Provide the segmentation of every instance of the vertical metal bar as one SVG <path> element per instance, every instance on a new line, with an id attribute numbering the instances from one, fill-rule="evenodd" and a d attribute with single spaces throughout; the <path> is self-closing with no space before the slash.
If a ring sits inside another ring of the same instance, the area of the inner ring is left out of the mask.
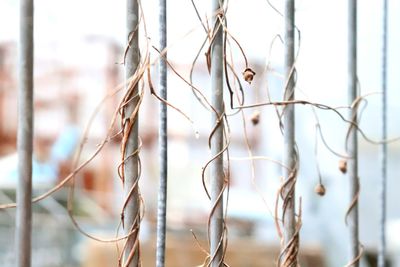
<path id="1" fill-rule="evenodd" d="M 32 215 L 31 203 L 32 193 L 32 164 L 33 142 L 33 72 L 34 50 L 34 38 L 33 34 L 34 18 L 34 5 L 33 0 L 20 0 L 20 28 L 19 53 L 18 67 L 19 69 L 18 106 L 18 129 L 17 140 L 18 162 L 17 210 L 16 223 L 16 267 L 27 267 L 31 266 L 31 247 Z"/>
<path id="2" fill-rule="evenodd" d="M 126 159 L 124 166 L 125 170 L 124 193 L 125 197 L 129 198 L 124 213 L 124 221 L 125 233 L 128 234 L 134 229 L 138 229 L 127 239 L 127 245 L 124 252 L 124 266 L 135 267 L 140 266 L 138 238 L 140 207 L 140 199 L 138 187 L 139 171 L 139 159 L 137 154 L 139 145 L 138 130 L 138 125 L 139 119 L 137 117 L 133 125 L 127 141 L 124 158 Z M 134 74 L 139 64 L 140 57 L 139 59 L 138 26 L 139 16 L 138 0 L 127 0 L 126 27 L 128 38 L 129 48 L 126 55 L 125 70 L 125 76 L 127 80 Z M 138 93 L 138 86 L 136 85 L 132 94 L 133 100 L 130 101 L 125 108 L 125 116 L 124 121 L 129 119 L 130 116 L 138 103 L 139 98 Z M 126 265 L 132 252 L 134 253 L 129 265 Z M 131 194 L 132 187 L 133 189 Z"/>
<path id="3" fill-rule="evenodd" d="M 167 107 L 165 103 L 161 102 L 160 103 L 159 148 L 160 156 L 159 160 L 160 164 L 160 175 L 158 195 L 157 231 L 157 240 L 156 263 L 156 267 L 165 267 L 166 225 L 167 190 L 168 166 L 168 158 L 167 151 L 168 153 L 167 136 Z M 167 25 L 166 16 L 167 9 L 166 4 L 167 0 L 159 0 L 159 48 L 161 52 L 167 47 Z M 167 99 L 167 76 L 166 53 L 165 55 L 165 59 L 161 58 L 159 66 L 159 93 L 161 98 Z"/>
<path id="4" fill-rule="evenodd" d="M 213 24 L 216 28 L 215 37 L 211 46 L 211 92 L 212 104 L 218 114 L 212 111 L 211 124 L 213 128 L 217 123 L 218 125 L 211 138 L 211 152 L 213 157 L 220 154 L 223 149 L 223 128 L 224 126 L 222 116 L 224 112 L 223 93 L 223 30 L 218 18 L 219 14 L 222 9 L 222 0 L 212 0 L 212 7 Z M 221 154 L 211 163 L 210 170 L 211 201 L 212 207 L 212 211 L 210 221 L 210 241 L 211 267 L 218 267 L 223 265 L 223 231 L 224 227 L 223 208 L 223 199 L 221 193 L 223 189 L 224 181 L 223 155 Z"/>
<path id="5" fill-rule="evenodd" d="M 349 0 L 348 5 L 348 43 L 349 41 L 348 50 L 348 92 L 350 106 L 358 96 L 357 89 L 357 0 Z M 350 158 L 348 161 L 348 169 L 350 185 L 350 197 L 352 201 L 358 198 L 359 188 L 358 165 L 358 144 L 357 131 L 355 127 L 351 127 L 348 138 L 348 154 Z M 359 260 L 355 260 L 359 256 L 360 250 L 359 243 L 358 200 L 348 213 L 348 222 L 350 233 L 350 260 L 355 262 L 351 266 L 358 267 L 359 265 Z M 352 108 L 350 112 L 350 119 L 353 123 L 357 123 L 357 108 Z"/>
<path id="6" fill-rule="evenodd" d="M 378 255 L 378 267 L 385 267 L 386 242 L 386 237 L 385 233 L 386 227 L 386 201 L 387 167 L 387 144 L 382 142 L 380 154 L 381 160 L 381 174 L 380 197 L 380 227 L 379 232 Z M 382 38 L 383 43 L 382 48 L 382 71 L 381 75 L 382 83 L 382 140 L 387 140 L 387 46 L 388 38 L 387 34 L 388 28 L 388 0 L 383 0 L 383 34 Z"/>
<path id="7" fill-rule="evenodd" d="M 284 195 L 287 200 L 287 204 L 284 208 L 283 221 L 284 232 L 283 234 L 284 242 L 282 248 L 281 254 L 286 256 L 283 258 L 288 258 L 287 251 L 286 251 L 294 237 L 296 229 L 295 210 L 295 195 L 294 188 L 292 193 L 290 187 L 294 186 L 293 175 L 295 175 L 296 169 L 295 132 L 295 110 L 294 105 L 289 105 L 285 107 L 283 119 L 284 133 L 283 165 L 290 167 L 288 168 L 283 168 L 283 174 L 288 189 L 284 188 Z M 293 100 L 295 96 L 294 89 L 294 79 L 293 70 L 292 70 L 295 58 L 295 0 L 285 0 L 284 9 L 284 41 L 285 45 L 284 50 L 284 63 L 285 79 L 287 82 L 287 86 L 285 89 L 285 100 Z M 297 266 L 297 259 L 295 259 L 290 261 L 290 267 Z"/>

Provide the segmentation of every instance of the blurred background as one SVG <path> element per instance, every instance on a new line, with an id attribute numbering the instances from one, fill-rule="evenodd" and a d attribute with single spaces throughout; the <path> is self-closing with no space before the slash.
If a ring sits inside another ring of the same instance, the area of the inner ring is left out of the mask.
<path id="1" fill-rule="evenodd" d="M 35 2 L 35 129 L 33 175 L 34 196 L 45 192 L 71 172 L 75 155 L 90 117 L 102 99 L 124 81 L 123 57 L 125 46 L 125 2 L 106 0 L 67 1 L 41 0 Z M 260 159 L 254 161 L 254 176 L 248 150 L 249 144 L 253 155 L 267 157 L 280 162 L 283 141 L 274 107 L 252 108 L 229 118 L 231 134 L 230 157 L 231 175 L 228 214 L 228 241 L 227 262 L 232 266 L 275 266 L 280 244 L 272 216 L 282 168 L 271 161 Z M 201 172 L 210 156 L 207 141 L 211 130 L 210 114 L 194 97 L 190 87 L 170 70 L 168 76 L 168 100 L 194 120 L 193 126 L 175 110 L 169 109 L 169 168 L 167 226 L 167 267 L 199 266 L 206 256 L 198 245 L 207 247 L 207 226 L 210 204 L 202 185 Z M 344 266 L 347 262 L 348 230 L 343 220 L 350 201 L 347 176 L 338 171 L 339 158 L 326 149 L 315 131 L 316 121 L 310 106 L 296 106 L 296 136 L 300 154 L 300 168 L 296 196 L 302 199 L 301 266 Z M 296 23 L 301 32 L 298 49 L 296 98 L 321 103 L 335 107 L 347 105 L 347 5 L 345 1 L 322 0 L 299 0 L 296 4 Z M 246 53 L 250 66 L 256 73 L 252 84 L 243 83 L 247 104 L 267 101 L 267 89 L 272 100 L 281 100 L 283 83 L 282 63 L 283 59 L 282 43 L 275 36 L 282 33 L 283 19 L 265 0 L 230 1 L 227 15 L 229 31 L 238 41 Z M 78 266 L 86 267 L 117 266 L 118 246 L 91 241 L 75 229 L 66 212 L 68 189 L 63 189 L 33 206 L 33 267 Z M 76 219 L 84 230 L 97 237 L 112 238 L 116 236 L 123 197 L 122 184 L 116 172 L 120 159 L 120 140 L 115 139 L 85 168 L 77 175 L 74 204 Z M 1 0 L 0 5 L 0 204 L 15 201 L 16 174 L 17 86 L 18 0 Z M 358 34 L 358 70 L 361 94 L 375 93 L 367 97 L 368 105 L 363 113 L 360 126 L 367 136 L 376 141 L 380 136 L 380 101 L 382 29 L 382 1 L 359 1 Z M 140 115 L 140 133 L 143 143 L 141 154 L 143 169 L 140 186 L 145 205 L 145 214 L 141 229 L 143 266 L 154 266 L 157 192 L 158 184 L 158 102 L 145 86 L 145 95 Z M 379 147 L 359 137 L 359 170 L 361 182 L 360 209 L 360 239 L 365 249 L 362 266 L 375 266 L 378 235 L 378 187 L 380 180 Z M 168 2 L 168 57 L 170 62 L 183 77 L 189 79 L 192 63 L 206 36 L 190 1 L 177 0 Z M 389 1 L 388 108 L 389 137 L 400 136 L 400 127 L 396 115 L 400 110 L 399 78 L 400 34 L 396 27 L 400 22 L 400 1 Z M 399 142 L 389 144 L 387 209 L 388 266 L 400 266 L 400 210 L 397 206 L 400 169 L 395 165 L 400 159 Z M 110 121 L 122 95 L 117 95 L 107 100 L 92 123 L 81 159 L 81 163 L 92 154 L 105 137 Z M 324 138 L 332 149 L 344 155 L 347 126 L 334 112 L 316 110 Z M 13 266 L 15 257 L 14 242 L 15 209 L 0 211 L 0 266 Z M 147 39 L 157 47 L 157 1 L 142 1 L 147 37 L 142 31 L 140 38 L 144 50 Z M 193 84 L 209 96 L 210 80 L 203 51 L 194 70 Z M 246 69 L 239 49 L 233 46 L 232 53 L 237 73 Z M 317 163 L 321 172 L 327 195 L 320 197 L 313 191 L 318 182 Z M 203 19 L 211 17 L 208 2 L 198 1 L 197 6 Z M 255 111 L 260 114 L 260 123 L 254 126 L 250 120 Z M 157 79 L 157 62 L 152 65 L 153 84 Z M 232 113 L 229 107 L 229 94 L 225 91 L 227 112 Z M 156 50 L 150 50 L 153 60 L 158 56 Z M 281 2 L 273 1 L 277 9 L 281 10 Z M 249 137 L 247 145 L 244 129 Z M 316 137 L 318 152 L 315 156 Z"/>

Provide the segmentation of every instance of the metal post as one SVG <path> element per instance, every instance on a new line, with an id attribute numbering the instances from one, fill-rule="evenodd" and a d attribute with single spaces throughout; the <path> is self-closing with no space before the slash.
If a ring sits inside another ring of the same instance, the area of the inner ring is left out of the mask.
<path id="1" fill-rule="evenodd" d="M 295 191 L 289 188 L 294 185 L 293 175 L 296 175 L 295 125 L 295 110 L 294 105 L 289 105 L 285 107 L 283 119 L 284 135 L 283 164 L 290 168 L 283 168 L 283 177 L 284 175 L 286 185 L 284 189 L 284 196 L 287 200 L 287 205 L 284 205 L 283 223 L 284 231 L 283 236 L 284 240 L 281 253 L 284 259 L 291 259 L 286 261 L 290 265 L 283 265 L 291 267 L 297 266 L 297 255 L 292 259 L 287 250 L 294 238 L 296 230 L 295 207 Z M 287 82 L 287 86 L 285 92 L 285 100 L 294 100 L 294 77 L 292 68 L 294 63 L 295 57 L 295 0 L 285 0 L 284 9 L 284 41 L 285 45 L 284 50 L 284 64 L 285 78 Z"/>
<path id="2" fill-rule="evenodd" d="M 127 244 L 125 248 L 123 261 L 125 266 L 134 267 L 140 266 L 138 235 L 139 237 L 140 197 L 138 188 L 139 170 L 138 147 L 139 147 L 138 128 L 138 118 L 136 117 L 127 141 L 124 158 L 126 159 L 124 166 L 125 179 L 124 184 L 124 196 L 129 199 L 124 211 L 124 225 L 125 233 L 128 234 L 135 228 L 135 232 L 127 239 Z M 134 74 L 139 64 L 138 23 L 139 19 L 138 8 L 138 0 L 127 0 L 126 29 L 127 31 L 129 47 L 126 55 L 125 68 L 125 76 L 127 80 Z M 132 95 L 134 99 L 130 101 L 125 108 L 123 121 L 127 121 L 138 103 L 139 98 L 137 84 Z M 132 260 L 130 260 L 130 256 L 133 252 Z"/>
<path id="3" fill-rule="evenodd" d="M 387 144 L 382 142 L 380 154 L 381 158 L 381 175 L 380 200 L 380 227 L 379 232 L 378 255 L 378 267 L 385 267 L 386 242 L 386 237 L 385 233 L 386 227 L 386 195 L 387 173 Z M 382 126 L 382 140 L 387 140 L 387 43 L 388 39 L 387 35 L 388 25 L 388 0 L 383 0 L 383 31 L 382 60 Z"/>
<path id="4" fill-rule="evenodd" d="M 219 0 L 212 0 L 212 11 L 213 21 L 212 25 L 221 25 L 216 27 L 215 37 L 211 46 L 211 86 L 212 104 L 217 114 L 212 112 L 211 124 L 213 128 L 217 123 L 218 125 L 211 138 L 211 153 L 213 158 L 223 150 L 223 120 L 221 115 L 224 113 L 223 92 L 223 30 L 218 17 L 221 10 L 223 1 Z M 223 266 L 223 231 L 224 227 L 223 204 L 223 199 L 221 193 L 223 189 L 224 181 L 223 156 L 221 153 L 211 164 L 210 169 L 211 202 L 212 208 L 210 223 L 210 241 L 211 267 L 218 267 Z"/>
<path id="5" fill-rule="evenodd" d="M 352 104 L 357 97 L 357 20 L 357 0 L 349 0 L 348 4 L 348 44 L 349 42 L 348 51 L 348 85 L 349 103 Z M 348 164 L 348 170 L 350 185 L 350 199 L 352 200 L 358 197 L 359 188 L 358 165 L 358 148 L 357 129 L 352 125 L 348 137 L 348 153 L 349 157 Z M 359 257 L 360 249 L 359 243 L 358 214 L 358 200 L 348 213 L 347 221 L 349 226 L 350 234 L 350 261 L 353 262 L 352 266 L 357 267 L 359 266 L 359 260 L 354 260 Z M 357 109 L 353 108 L 350 112 L 350 119 L 353 123 L 357 123 Z"/>
<path id="6" fill-rule="evenodd" d="M 166 217 L 167 195 L 168 162 L 167 147 L 167 108 L 166 103 L 160 102 L 159 142 L 160 160 L 159 158 L 160 166 L 160 175 L 158 197 L 157 229 L 157 240 L 156 263 L 157 267 L 165 267 L 165 251 L 166 229 Z M 167 42 L 167 27 L 166 14 L 167 10 L 166 5 L 166 0 L 159 0 L 159 48 L 161 52 L 166 48 Z M 161 98 L 167 99 L 167 76 L 166 53 L 165 55 L 165 59 L 161 58 L 159 66 L 159 93 Z"/>
<path id="7" fill-rule="evenodd" d="M 16 267 L 27 267 L 31 266 L 31 242 L 32 220 L 31 197 L 32 199 L 32 164 L 33 142 L 33 76 L 34 46 L 33 26 L 34 24 L 34 5 L 33 0 L 20 0 L 20 26 L 19 55 L 18 65 L 19 71 L 18 104 L 18 131 L 17 140 L 18 162 L 17 210 L 16 223 Z"/>

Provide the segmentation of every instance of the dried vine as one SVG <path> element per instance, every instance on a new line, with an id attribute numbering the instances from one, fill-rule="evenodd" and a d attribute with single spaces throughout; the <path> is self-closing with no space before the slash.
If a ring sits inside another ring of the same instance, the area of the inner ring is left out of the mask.
<path id="1" fill-rule="evenodd" d="M 135 30 L 128 35 L 129 43 L 124 52 L 123 64 L 130 48 L 130 40 L 139 34 L 139 28 L 143 27 L 145 31 L 146 48 L 141 54 L 140 63 L 135 72 L 126 83 L 119 85 L 99 103 L 90 118 L 82 138 L 74 164 L 73 171 L 47 192 L 32 199 L 33 203 L 39 202 L 69 184 L 69 193 L 67 210 L 73 224 L 77 230 L 87 237 L 99 242 L 116 243 L 123 240 L 124 244 L 119 252 L 119 266 L 128 266 L 134 256 L 140 257 L 139 231 L 144 215 L 144 206 L 138 185 L 142 170 L 139 154 L 142 148 L 140 137 L 137 137 L 138 148 L 127 154 L 128 139 L 138 121 L 138 117 L 146 88 L 156 100 L 164 103 L 184 117 L 195 130 L 195 134 L 198 135 L 194 120 L 173 101 L 164 99 L 157 94 L 152 81 L 151 67 L 162 57 L 173 74 L 184 82 L 193 93 L 194 99 L 204 107 L 206 111 L 214 115 L 216 120 L 208 135 L 208 146 L 212 148 L 212 140 L 218 131 L 222 129 L 223 137 L 223 147 L 205 163 L 200 174 L 206 196 L 212 200 L 207 174 L 209 167 L 222 157 L 226 158 L 222 163 L 224 168 L 222 189 L 211 206 L 207 222 L 209 241 L 211 219 L 220 203 L 224 203 L 223 208 L 223 227 L 217 250 L 222 250 L 222 256 L 217 258 L 217 253 L 211 253 L 200 245 L 195 234 L 193 235 L 205 257 L 202 266 L 210 266 L 216 258 L 219 266 L 228 266 L 225 257 L 228 243 L 227 226 L 226 220 L 229 200 L 230 170 L 231 160 L 245 160 L 251 162 L 251 181 L 275 222 L 276 230 L 281 241 L 282 249 L 277 262 L 278 267 L 299 267 L 298 256 L 300 249 L 300 231 L 302 224 L 301 197 L 295 217 L 295 231 L 290 240 L 284 240 L 284 232 L 285 216 L 289 207 L 294 208 L 295 188 L 299 171 L 300 152 L 295 142 L 293 149 L 293 166 L 287 166 L 282 161 L 263 156 L 256 156 L 249 140 L 245 111 L 257 109 L 251 120 L 254 126 L 264 122 L 260 118 L 261 109 L 273 107 L 281 130 L 284 134 L 283 122 L 288 108 L 297 105 L 304 105 L 311 108 L 315 122 L 315 138 L 314 147 L 315 163 L 318 182 L 315 192 L 322 196 L 327 192 L 323 182 L 323 174 L 319 166 L 318 156 L 319 138 L 326 149 L 341 159 L 340 170 L 345 173 L 347 160 L 353 158 L 347 154 L 350 131 L 356 131 L 369 143 L 380 144 L 398 141 L 400 137 L 384 140 L 372 140 L 359 126 L 362 114 L 367 106 L 367 99 L 371 94 L 360 96 L 347 106 L 332 107 L 323 103 L 318 103 L 305 99 L 292 99 L 295 90 L 287 93 L 290 86 L 298 90 L 296 84 L 296 63 L 300 48 L 300 30 L 296 27 L 298 38 L 297 53 L 293 64 L 287 74 L 288 78 L 283 81 L 284 94 L 281 101 L 272 100 L 268 85 L 263 90 L 266 94 L 266 98 L 250 102 L 242 82 L 252 83 L 256 73 L 250 66 L 249 60 L 238 38 L 233 35 L 229 29 L 226 14 L 230 2 L 226 2 L 214 15 L 215 23 L 210 27 L 210 18 L 202 18 L 194 0 L 192 4 L 199 22 L 199 27 L 203 27 L 205 36 L 191 64 L 189 78 L 178 72 L 172 61 L 163 57 L 171 46 L 162 51 L 152 46 L 148 37 L 145 20 L 140 2 L 138 1 L 141 13 L 139 22 Z M 137 212 L 127 234 L 120 236 L 118 228 L 116 237 L 107 239 L 95 236 L 82 228 L 74 216 L 73 211 L 74 188 L 78 173 L 100 154 L 103 148 L 117 137 L 121 139 L 121 159 L 116 171 L 124 187 L 126 180 L 125 168 L 129 161 L 136 161 L 138 173 L 123 202 L 120 214 L 120 224 L 124 229 L 125 210 L 134 193 L 139 196 L 135 200 L 138 207 Z M 223 111 L 219 111 L 206 95 L 206 89 L 196 85 L 193 76 L 200 57 L 204 52 L 209 73 L 212 68 L 211 60 L 212 46 L 219 30 L 223 33 L 223 74 L 225 88 L 230 97 L 223 106 Z M 122 93 L 124 87 L 127 88 L 111 119 L 106 135 L 91 155 L 81 163 L 81 156 L 93 121 L 106 101 Z M 281 166 L 288 175 L 281 178 L 281 184 L 277 192 L 274 211 L 273 212 L 255 182 L 256 178 L 255 160 L 265 160 Z M 317 111 L 331 111 L 348 126 L 344 147 L 345 153 L 334 150 L 325 139 L 318 116 Z M 239 114 L 242 120 L 243 137 L 248 157 L 230 157 L 231 136 L 230 119 Z M 358 202 L 360 192 L 359 187 L 345 214 L 346 223 L 349 214 Z M 272 39 L 268 54 L 271 55 L 273 46 L 279 39 L 283 44 L 282 37 L 278 34 Z M 362 253 L 362 246 L 360 243 L 360 254 L 346 265 L 351 266 L 360 260 Z M 344 109 L 353 111 L 353 117 L 348 119 L 340 112 Z M 0 204 L 0 210 L 17 207 L 15 203 Z M 283 17 L 282 13 L 267 0 L 268 4 L 278 15 Z M 239 50 L 240 54 L 238 61 L 233 54 L 233 46 Z M 150 49 L 154 50 L 156 55 L 152 62 L 150 59 Z M 270 72 L 270 61 L 267 61 L 264 72 Z M 123 255 L 129 249 L 129 257 L 123 263 Z M 127 248 L 128 240 L 133 240 L 133 247 Z M 240 71 L 234 66 L 242 63 Z M 132 111 L 126 108 L 134 103 Z M 116 131 L 118 120 L 120 124 Z M 225 110 L 225 106 L 231 109 Z"/>

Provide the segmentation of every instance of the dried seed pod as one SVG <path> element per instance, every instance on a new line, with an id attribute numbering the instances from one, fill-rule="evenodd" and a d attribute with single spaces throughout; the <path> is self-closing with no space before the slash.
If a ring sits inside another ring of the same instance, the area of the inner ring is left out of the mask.
<path id="1" fill-rule="evenodd" d="M 254 111 L 254 112 L 251 117 L 251 121 L 254 126 L 258 124 L 260 120 L 260 112 L 258 111 Z"/>
<path id="2" fill-rule="evenodd" d="M 347 171 L 347 161 L 343 159 L 339 161 L 339 169 L 344 175 Z"/>
<path id="3" fill-rule="evenodd" d="M 251 83 L 253 79 L 255 74 L 256 74 L 252 69 L 248 68 L 246 68 L 243 73 L 243 76 L 244 80 L 250 84 L 251 84 Z"/>
<path id="4" fill-rule="evenodd" d="M 321 184 L 319 182 L 319 185 L 318 183 L 314 189 L 314 192 L 320 196 L 324 196 L 326 192 L 326 191 L 325 187 Z"/>

